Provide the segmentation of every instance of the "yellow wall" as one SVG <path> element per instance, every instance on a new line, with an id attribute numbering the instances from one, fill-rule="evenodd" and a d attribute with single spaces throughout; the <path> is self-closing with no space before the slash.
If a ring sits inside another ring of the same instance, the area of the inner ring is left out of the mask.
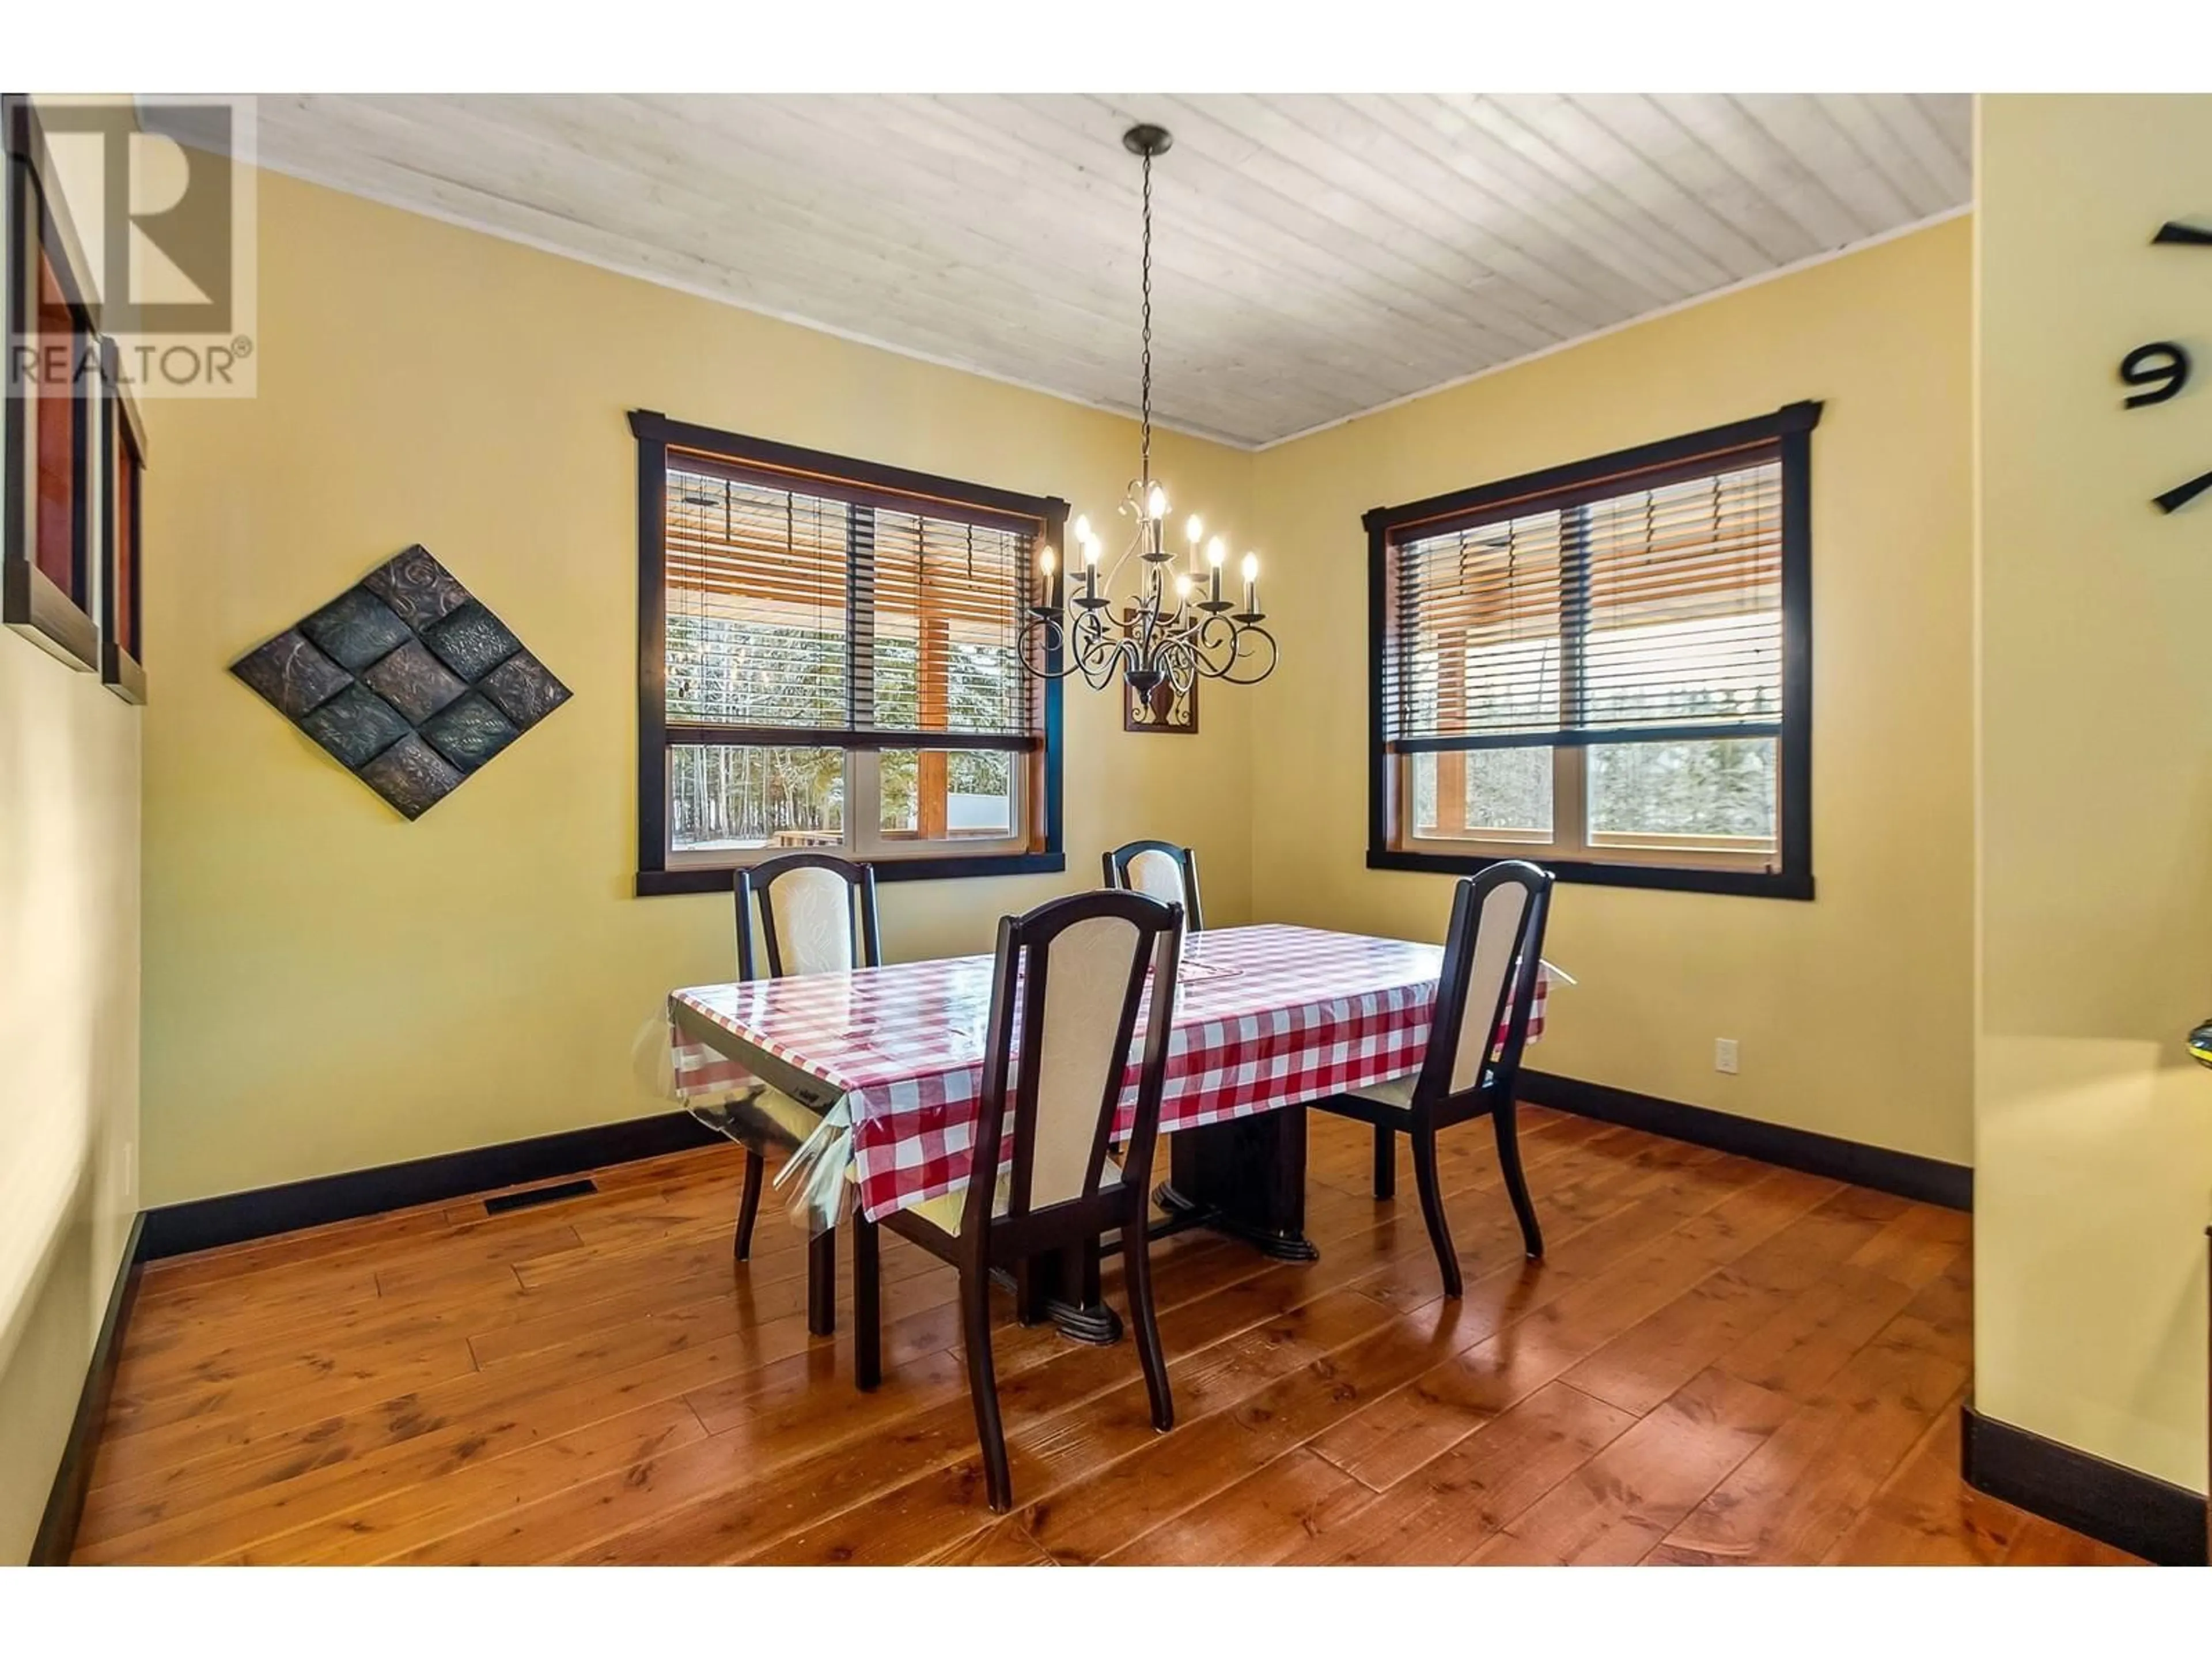
<path id="1" fill-rule="evenodd" d="M 0 630 L 0 1562 L 26 1559 L 60 1455 L 137 1201 L 133 1152 L 138 1115 L 139 712 L 15 633 Z"/>
<path id="2" fill-rule="evenodd" d="M 1981 100 L 1978 168 L 1980 994 L 1977 1083 L 1977 1406 L 1996 1418 L 2199 1490 L 2206 1484 L 2206 1224 L 2212 1217 L 2212 1077 L 2186 1059 L 2184 1035 L 2212 1010 L 2212 499 L 2164 519 L 2148 498 L 2212 466 L 2212 393 L 2200 380 L 2172 403 L 2129 412 L 2114 368 L 2136 344 L 2179 339 L 2212 373 L 2212 251 L 2149 247 L 2152 231 L 2171 216 L 2212 226 L 2212 98 L 1987 98 Z"/>
<path id="3" fill-rule="evenodd" d="M 759 317 L 267 173 L 261 177 L 258 396 L 251 401 L 151 404 L 146 633 L 160 694 L 147 712 L 145 1196 L 155 1205 L 667 1109 L 631 1073 L 631 1041 L 672 986 L 728 977 L 733 968 L 726 898 L 635 898 L 635 485 L 629 408 L 1069 501 L 1109 516 L 1135 465 L 1136 428 L 1128 421 Z M 574 699 L 417 823 L 406 823 L 224 671 L 232 659 L 416 540 L 452 566 L 575 691 Z M 1247 917 L 1249 701 L 1237 691 L 1206 696 L 1198 738 L 1123 734 L 1118 702 L 1078 683 L 1067 693 L 1066 876 L 886 886 L 886 949 L 899 957 L 988 949 L 997 916 L 1094 882 L 1101 848 L 1139 833 L 1176 836 L 1202 850 L 1210 918 Z M 1249 538 L 1249 457 L 1168 434 L 1156 465 L 1182 511 L 1206 511 L 1240 541 Z"/>
<path id="4" fill-rule="evenodd" d="M 1448 878 L 1364 868 L 1367 690 L 1364 511 L 1763 413 L 1802 398 L 1826 403 L 1814 442 L 1815 902 L 1809 903 L 1574 885 L 1558 889 L 1547 955 L 1577 976 L 1533 1062 L 1544 1070 L 1943 1159 L 1971 1162 L 1970 228 L 1955 221 L 1704 304 L 1261 453 L 1254 478 L 1264 539 L 1279 568 L 1269 599 L 1287 643 L 1285 665 L 1255 702 L 1254 910 L 1260 915 L 1425 938 L 1440 937 L 1449 902 Z M 1741 1075 L 1713 1072 L 1713 1041 L 1741 1042 Z"/>

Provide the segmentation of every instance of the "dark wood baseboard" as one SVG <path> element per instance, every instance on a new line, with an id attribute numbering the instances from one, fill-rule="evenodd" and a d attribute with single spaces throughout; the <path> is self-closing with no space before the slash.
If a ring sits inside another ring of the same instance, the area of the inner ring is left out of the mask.
<path id="1" fill-rule="evenodd" d="M 1973 1171 L 1969 1167 L 1544 1073 L 1523 1070 L 1516 1093 L 1523 1101 L 1611 1122 L 1960 1211 L 1972 1210 Z"/>
<path id="2" fill-rule="evenodd" d="M 2208 1500 L 2189 1490 L 1980 1413 L 1970 1404 L 1962 1407 L 1962 1477 L 1970 1486 L 2158 1565 L 2204 1566 L 2208 1562 Z"/>
<path id="3" fill-rule="evenodd" d="M 62 1455 L 27 1562 L 32 1565 L 64 1565 L 70 1560 L 89 1486 L 92 1471 L 123 1342 L 139 1286 L 142 1243 L 146 1218 L 143 1212 L 133 1218 Z"/>
<path id="4" fill-rule="evenodd" d="M 149 1261 L 228 1245 L 497 1188 L 577 1175 L 588 1170 L 720 1143 L 723 1138 L 686 1112 L 678 1111 L 155 1208 L 146 1213 L 141 1258 Z"/>

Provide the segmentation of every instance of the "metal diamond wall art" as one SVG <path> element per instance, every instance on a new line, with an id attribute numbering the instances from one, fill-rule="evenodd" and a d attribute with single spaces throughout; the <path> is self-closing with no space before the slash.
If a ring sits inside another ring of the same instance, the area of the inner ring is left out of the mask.
<path id="1" fill-rule="evenodd" d="M 407 549 L 327 605 L 232 664 L 231 671 L 404 817 L 416 819 L 572 695 L 493 613 L 420 544 Z"/>

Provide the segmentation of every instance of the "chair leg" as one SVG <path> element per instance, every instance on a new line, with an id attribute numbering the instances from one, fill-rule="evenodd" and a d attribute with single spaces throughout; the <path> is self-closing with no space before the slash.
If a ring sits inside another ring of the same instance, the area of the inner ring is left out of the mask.
<path id="1" fill-rule="evenodd" d="M 735 1258 L 742 1261 L 749 1259 L 753 1231 L 760 1201 L 765 1169 L 765 1160 L 758 1150 L 749 1146 L 746 1150 L 746 1168 L 733 1244 Z"/>
<path id="2" fill-rule="evenodd" d="M 878 1225 L 856 1212 L 854 1219 L 853 1255 L 855 1373 L 857 1387 L 863 1391 L 874 1390 L 881 1382 L 881 1336 L 878 1236 Z"/>
<path id="3" fill-rule="evenodd" d="M 1125 1279 L 1140 1359 L 1149 1394 L 1154 1428 L 1164 1432 L 1173 1427 L 1174 1412 L 1169 1376 L 1157 1325 L 1149 1260 L 1149 1243 L 1145 1214 L 1140 1209 L 1134 1220 L 1122 1228 Z"/>
<path id="4" fill-rule="evenodd" d="M 814 1235 L 809 1243 L 808 1277 L 808 1328 L 811 1334 L 820 1337 L 835 1334 L 836 1266 L 836 1233 L 834 1226 Z"/>
<path id="5" fill-rule="evenodd" d="M 1462 1296 L 1462 1280 L 1443 1204 L 1437 1164 L 1435 1132 L 1425 1125 L 1409 1130 L 1417 1186 L 1424 1218 L 1438 1262 L 1446 1296 L 1455 1299 Z"/>
<path id="6" fill-rule="evenodd" d="M 1395 1131 L 1389 1126 L 1378 1123 L 1373 1126 L 1373 1192 L 1377 1200 L 1394 1198 L 1395 1190 Z"/>
<path id="7" fill-rule="evenodd" d="M 986 1473 L 988 1503 L 993 1512 L 1005 1512 L 1012 1508 L 1011 1477 L 996 1388 L 990 1328 L 989 1276 L 981 1261 L 963 1267 L 960 1288 L 963 1337 L 973 1405 Z"/>
<path id="8" fill-rule="evenodd" d="M 1543 1243 L 1539 1222 L 1527 1187 L 1517 1146 L 1516 1106 L 1510 1098 L 1492 1114 L 1500 1161 L 1507 1190 L 1523 1233 L 1526 1253 L 1530 1260 L 1542 1258 Z"/>

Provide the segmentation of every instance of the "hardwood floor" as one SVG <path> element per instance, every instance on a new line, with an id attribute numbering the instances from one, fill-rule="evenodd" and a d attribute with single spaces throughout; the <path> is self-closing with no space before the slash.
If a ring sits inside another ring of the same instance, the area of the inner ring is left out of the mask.
<path id="1" fill-rule="evenodd" d="M 1018 1508 L 1002 1518 L 986 1510 L 948 1268 L 884 1235 L 885 1386 L 871 1396 L 852 1389 L 848 1295 L 835 1340 L 807 1335 L 803 1242 L 769 1201 L 748 1265 L 729 1254 L 741 1155 L 721 1148 L 600 1171 L 598 1194 L 489 1218 L 479 1201 L 410 1211 L 152 1266 L 144 1274 L 77 1544 L 80 1562 L 2122 1563 L 2132 1559 L 1965 1488 L 1958 1477 L 1958 1411 L 1969 1382 L 1971 1278 L 1966 1217 L 1594 1121 L 1528 1109 L 1522 1140 L 1550 1253 L 1528 1265 L 1480 1127 L 1449 1137 L 1443 1156 L 1468 1291 L 1444 1302 L 1408 1180 L 1395 1201 L 1373 1200 L 1366 1128 L 1314 1117 L 1309 1227 L 1322 1260 L 1282 1264 L 1201 1233 L 1158 1246 L 1155 1277 L 1179 1420 L 1170 1436 L 1152 1432 L 1133 1346 L 1090 1349 L 1002 1317 L 995 1345 Z"/>

